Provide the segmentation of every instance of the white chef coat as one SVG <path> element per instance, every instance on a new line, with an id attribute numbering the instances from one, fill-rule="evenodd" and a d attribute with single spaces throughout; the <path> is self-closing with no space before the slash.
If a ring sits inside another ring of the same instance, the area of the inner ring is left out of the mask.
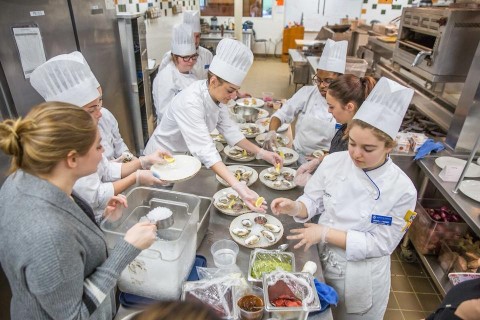
<path id="1" fill-rule="evenodd" d="M 293 143 L 295 150 L 302 156 L 312 154 L 313 151 L 320 149 L 329 149 L 330 143 L 334 136 L 335 132 L 335 121 L 333 117 L 328 111 L 328 106 L 326 100 L 321 94 L 317 86 L 304 86 L 288 100 L 284 106 L 272 115 L 278 118 L 283 123 L 292 123 L 296 115 L 298 118 L 295 127 L 295 137 Z"/>
<path id="2" fill-rule="evenodd" d="M 199 55 L 196 63 L 192 69 L 193 73 L 198 80 L 207 79 L 208 70 L 213 58 L 213 54 L 207 49 L 199 45 L 197 52 Z M 164 55 L 161 62 L 159 67 L 159 71 L 166 67 L 168 63 L 172 61 L 171 56 L 171 51 L 167 51 Z"/>
<path id="3" fill-rule="evenodd" d="M 305 186 L 304 194 L 297 199 L 305 204 L 308 214 L 307 219 L 294 219 L 298 222 L 305 222 L 315 215 L 321 214 L 319 223 L 347 232 L 346 250 L 327 245 L 324 252 L 329 258 L 324 261 L 326 282 L 336 289 L 340 298 L 339 306 L 333 309 L 335 319 L 382 319 L 387 305 L 390 287 L 390 256 L 406 232 L 402 229 L 406 226 L 405 215 L 408 210 L 414 210 L 416 202 L 416 189 L 404 172 L 389 159 L 379 168 L 366 172 L 355 166 L 347 151 L 330 154 L 324 159 L 315 173 Z M 372 223 L 372 215 L 379 215 L 393 218 L 390 226 Z"/>
<path id="4" fill-rule="evenodd" d="M 113 114 L 106 108 L 101 109 L 102 116 L 98 123 L 98 127 L 100 134 L 101 138 L 101 144 L 104 149 L 103 155 L 109 160 L 113 160 L 120 157 L 124 152 L 128 152 L 130 150 L 124 142 L 120 134 L 119 130 L 118 123 Z"/>
<path id="5" fill-rule="evenodd" d="M 188 73 L 186 74 L 179 72 L 173 61 L 170 61 L 156 76 L 153 82 L 152 90 L 157 119 L 157 124 L 159 124 L 167 105 L 171 102 L 172 98 L 185 88 L 197 80 L 193 73 Z"/>
<path id="6" fill-rule="evenodd" d="M 151 154 L 160 147 L 164 148 L 173 152 L 184 152 L 189 151 L 192 155 L 196 157 L 208 168 L 222 160 L 209 133 L 216 129 L 223 135 L 230 146 L 233 146 L 245 138 L 238 126 L 234 121 L 230 119 L 229 112 L 227 106 L 222 104 L 218 105 L 214 102 L 209 93 L 206 80 L 198 80 L 178 94 L 168 106 L 161 121 L 150 138 L 144 151 L 146 155 Z"/>
<path id="7" fill-rule="evenodd" d="M 77 180 L 72 189 L 91 206 L 94 211 L 97 222 L 101 221 L 105 207 L 106 208 L 108 201 L 114 194 L 114 188 L 112 182 L 121 179 L 121 168 L 122 164 L 110 161 L 102 154 L 102 159 L 99 164 L 96 172 L 88 176 L 83 177 Z"/>

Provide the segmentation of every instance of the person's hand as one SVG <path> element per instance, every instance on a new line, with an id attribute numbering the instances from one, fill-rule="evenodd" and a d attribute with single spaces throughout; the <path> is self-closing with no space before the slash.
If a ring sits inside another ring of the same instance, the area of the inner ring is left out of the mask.
<path id="1" fill-rule="evenodd" d="M 137 170 L 136 173 L 136 181 L 137 185 L 150 186 L 154 186 L 158 185 L 165 186 L 169 184 L 169 182 L 162 180 L 155 176 L 153 172 L 149 170 Z"/>
<path id="2" fill-rule="evenodd" d="M 273 200 L 270 207 L 274 215 L 286 214 L 291 216 L 294 217 L 301 213 L 300 212 L 302 207 L 300 202 L 291 200 L 286 198 L 278 198 Z"/>
<path id="3" fill-rule="evenodd" d="M 472 300 L 467 300 L 460 303 L 460 304 L 457 308 L 454 314 L 460 318 L 464 320 L 473 320 L 480 319 L 480 299 L 470 299 Z"/>
<path id="4" fill-rule="evenodd" d="M 166 163 L 165 156 L 169 157 L 173 157 L 169 151 L 162 148 L 158 148 L 155 152 L 149 155 L 139 157 L 140 162 L 143 169 L 148 169 L 154 164 L 158 163 L 162 163 L 162 164 Z"/>
<path id="5" fill-rule="evenodd" d="M 297 169 L 297 176 L 306 173 L 312 173 L 317 169 L 320 164 L 322 160 L 315 158 L 314 159 L 303 164 Z"/>
<path id="6" fill-rule="evenodd" d="M 325 226 L 321 224 L 309 223 L 305 223 L 304 228 L 298 229 L 293 229 L 289 231 L 295 235 L 288 235 L 286 239 L 293 240 L 300 240 L 294 247 L 295 250 L 305 245 L 304 251 L 306 251 L 313 245 L 319 243 L 325 243 L 326 236 L 330 228 Z"/>
<path id="7" fill-rule="evenodd" d="M 269 151 L 262 149 L 260 149 L 256 156 L 257 159 L 262 159 L 270 163 L 276 167 L 279 166 L 279 168 L 283 168 L 283 159 L 281 156 L 274 152 Z"/>
<path id="8" fill-rule="evenodd" d="M 124 163 L 132 161 L 134 158 L 133 154 L 128 151 L 124 152 L 123 152 L 121 156 L 114 160 L 112 161 L 119 163 Z"/>
<path id="9" fill-rule="evenodd" d="M 129 229 L 126 233 L 124 239 L 127 242 L 131 244 L 138 249 L 143 250 L 148 248 L 155 241 L 157 234 L 156 235 L 157 228 L 155 224 L 148 222 L 139 222 Z"/>
<path id="10" fill-rule="evenodd" d="M 264 149 L 270 151 L 276 151 L 278 147 L 277 137 L 277 133 L 275 131 L 271 130 L 265 135 L 265 139 L 263 143 L 262 144 L 262 149 Z"/>
<path id="11" fill-rule="evenodd" d="M 312 174 L 308 173 L 305 173 L 301 174 L 297 174 L 294 178 L 293 182 L 298 186 L 305 187 L 308 182 L 312 176 Z"/>
<path id="12" fill-rule="evenodd" d="M 116 221 L 122 217 L 122 212 L 123 208 L 127 208 L 128 207 L 127 200 L 125 196 L 121 194 L 119 194 L 119 195 L 111 197 L 108 201 L 107 203 L 107 207 L 105 208 L 103 216 L 111 222 Z"/>
<path id="13" fill-rule="evenodd" d="M 240 181 L 231 186 L 238 194 L 239 196 L 244 202 L 248 207 L 251 210 L 257 212 L 265 213 L 267 208 L 266 203 L 265 201 L 261 206 L 257 207 L 256 208 L 255 203 L 259 197 L 259 195 L 248 187 L 244 181 Z"/>

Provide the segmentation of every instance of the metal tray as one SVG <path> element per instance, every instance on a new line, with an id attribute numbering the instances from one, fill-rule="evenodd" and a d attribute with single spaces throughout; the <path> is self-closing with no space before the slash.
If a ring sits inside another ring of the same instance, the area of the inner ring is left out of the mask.
<path id="1" fill-rule="evenodd" d="M 199 196 L 200 200 L 199 213 L 199 221 L 197 225 L 197 249 L 199 248 L 207 232 L 210 220 L 210 216 L 213 205 L 213 198 L 201 196 Z"/>

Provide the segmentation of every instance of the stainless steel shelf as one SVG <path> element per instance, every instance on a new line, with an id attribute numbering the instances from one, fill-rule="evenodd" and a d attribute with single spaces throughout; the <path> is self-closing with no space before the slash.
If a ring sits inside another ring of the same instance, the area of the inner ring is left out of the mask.
<path id="1" fill-rule="evenodd" d="M 426 175 L 428 178 L 445 198 L 465 221 L 476 234 L 480 236 L 480 203 L 477 202 L 467 197 L 460 192 L 456 194 L 452 191 L 455 186 L 455 182 L 444 182 L 438 176 L 441 170 L 435 163 L 435 158 L 429 157 L 430 158 L 425 158 L 417 162 L 421 169 Z"/>
<path id="2" fill-rule="evenodd" d="M 448 278 L 448 274 L 446 274 L 440 266 L 437 256 L 428 255 L 424 255 L 420 254 L 418 250 L 415 248 L 420 259 L 426 268 L 426 269 L 429 274 L 442 295 L 443 297 L 448 292 L 453 285 L 450 282 Z"/>

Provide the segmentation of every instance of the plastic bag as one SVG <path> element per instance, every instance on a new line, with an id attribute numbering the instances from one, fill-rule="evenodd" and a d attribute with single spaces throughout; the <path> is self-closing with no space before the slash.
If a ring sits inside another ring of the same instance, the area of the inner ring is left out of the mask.
<path id="1" fill-rule="evenodd" d="M 251 260 L 249 273 L 249 277 L 257 280 L 261 280 L 263 273 L 269 273 L 276 270 L 283 270 L 289 272 L 294 272 L 294 257 L 292 253 L 287 252 L 283 252 L 276 250 L 272 250 L 256 249 L 253 254 Z"/>
<path id="2" fill-rule="evenodd" d="M 267 288 L 269 296 L 270 303 L 275 304 L 272 302 L 272 298 L 275 299 L 280 296 L 283 299 L 287 299 L 294 300 L 295 298 L 301 300 L 302 304 L 302 308 L 306 309 L 308 306 L 312 305 L 315 301 L 315 297 L 317 294 L 316 289 L 312 287 L 308 279 L 309 274 L 304 273 L 308 278 L 283 271 L 277 271 L 269 274 L 266 279 Z M 290 291 L 295 296 L 288 296 L 288 292 L 284 293 L 273 290 L 274 286 L 278 286 L 280 284 L 282 286 L 286 285 Z"/>
<path id="3" fill-rule="evenodd" d="M 200 267 L 196 267 L 198 276 L 200 280 L 212 279 L 222 277 L 227 275 L 231 275 L 235 277 L 243 277 L 242 271 L 240 269 L 237 265 L 233 265 L 227 268 L 214 268 Z"/>

